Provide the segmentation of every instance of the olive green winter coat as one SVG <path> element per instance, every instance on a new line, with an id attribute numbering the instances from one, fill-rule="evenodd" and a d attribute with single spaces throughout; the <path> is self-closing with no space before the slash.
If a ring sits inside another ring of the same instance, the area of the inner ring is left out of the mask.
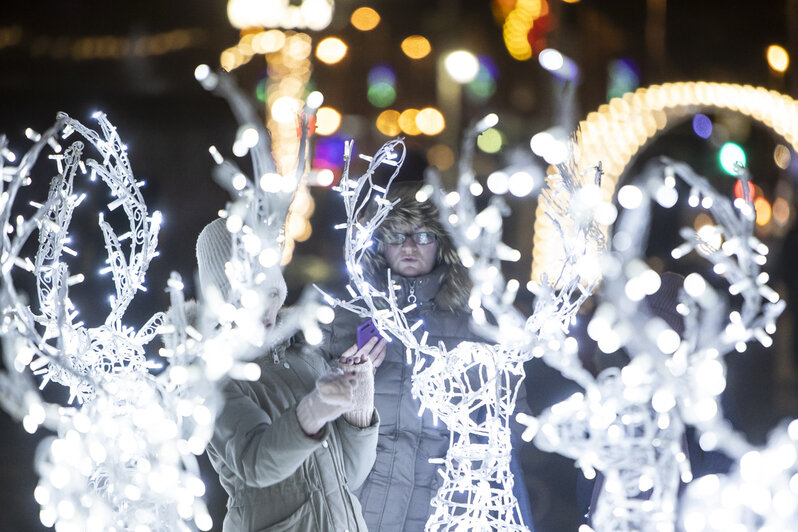
<path id="1" fill-rule="evenodd" d="M 208 455 L 229 497 L 224 525 L 224 532 L 269 531 L 366 531 L 359 502 L 349 490 L 360 486 L 374 463 L 379 421 L 376 411 L 370 427 L 357 428 L 341 418 L 326 424 L 317 439 L 306 436 L 298 424 L 296 407 L 300 399 L 313 390 L 317 378 L 330 370 L 327 362 L 315 352 L 293 345 L 282 349 L 278 364 L 271 355 L 260 358 L 261 378 L 256 382 L 232 381 L 224 388 L 225 405 L 217 419 L 214 436 L 208 448 Z"/>

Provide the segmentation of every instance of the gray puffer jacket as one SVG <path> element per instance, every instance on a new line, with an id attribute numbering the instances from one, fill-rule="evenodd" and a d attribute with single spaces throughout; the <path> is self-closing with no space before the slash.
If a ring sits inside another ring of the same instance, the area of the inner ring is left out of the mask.
<path id="1" fill-rule="evenodd" d="M 449 446 L 449 431 L 442 422 L 435 423 L 429 409 L 419 416 L 420 402 L 412 397 L 411 391 L 413 366 L 406 361 L 405 347 L 397 339 L 388 344 L 386 358 L 375 374 L 375 406 L 380 416 L 379 440 L 377 446 L 377 457 L 373 468 L 358 493 L 364 516 L 369 530 L 382 532 L 399 531 L 422 531 L 432 510 L 430 503 L 441 484 L 443 478 L 436 472 L 439 466 L 428 463 L 430 458 L 444 458 Z M 442 309 L 435 300 L 447 269 L 439 267 L 428 275 L 411 278 L 405 278 L 394 274 L 393 279 L 401 288 L 397 293 L 400 308 L 407 305 L 407 297 L 412 293 L 416 298 L 417 309 L 407 316 L 411 323 L 420 318 L 425 324 L 415 332 L 420 337 L 425 329 L 429 334 L 427 345 L 436 345 L 441 341 L 449 350 L 465 340 L 479 341 L 469 329 L 470 316 L 467 312 Z M 364 319 L 344 310 L 339 310 L 331 327 L 325 331 L 326 337 L 322 349 L 332 361 L 356 341 L 356 328 Z"/>
<path id="2" fill-rule="evenodd" d="M 225 405 L 216 422 L 215 432 L 208 449 L 209 458 L 229 496 L 223 528 L 225 532 L 264 531 L 367 531 L 358 500 L 350 491 L 362 483 L 374 462 L 379 420 L 376 411 L 371 426 L 362 429 L 349 424 L 342 417 L 325 425 L 317 439 L 306 436 L 298 424 L 296 407 L 300 399 L 314 389 L 316 379 L 329 371 L 329 365 L 320 354 L 296 345 L 282 345 L 279 364 L 270 353 L 257 360 L 262 375 L 256 382 L 232 381 L 224 388 Z"/>

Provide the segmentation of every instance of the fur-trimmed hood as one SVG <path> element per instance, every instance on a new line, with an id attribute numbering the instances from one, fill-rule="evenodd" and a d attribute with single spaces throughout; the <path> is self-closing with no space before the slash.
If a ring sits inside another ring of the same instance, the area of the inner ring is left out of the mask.
<path id="1" fill-rule="evenodd" d="M 419 202 L 414 198 L 420 187 L 418 183 L 398 185 L 389 192 L 388 200 L 400 200 L 376 231 L 375 238 L 376 245 L 365 252 L 363 256 L 363 265 L 367 275 L 376 286 L 381 289 L 387 288 L 387 263 L 384 257 L 384 235 L 390 232 L 395 232 L 399 226 L 407 225 L 411 227 L 422 226 L 438 235 L 438 249 L 435 265 L 430 275 L 438 275 L 440 288 L 433 299 L 438 308 L 455 311 L 467 310 L 467 303 L 472 285 L 467 270 L 462 264 L 449 236 L 439 219 L 439 211 L 432 201 Z M 368 211 L 367 216 L 373 215 L 373 211 Z"/>

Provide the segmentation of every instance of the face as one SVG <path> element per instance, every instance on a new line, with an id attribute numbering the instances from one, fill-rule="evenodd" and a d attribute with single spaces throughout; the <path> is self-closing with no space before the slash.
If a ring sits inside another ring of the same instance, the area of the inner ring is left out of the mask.
<path id="1" fill-rule="evenodd" d="M 286 284 L 280 271 L 270 272 L 267 282 L 261 285 L 262 291 L 266 299 L 264 303 L 265 307 L 262 320 L 265 327 L 269 332 L 273 329 L 276 323 L 277 315 L 283 304 L 286 296 Z"/>
<path id="2" fill-rule="evenodd" d="M 385 244 L 384 256 L 391 270 L 405 277 L 414 277 L 429 274 L 435 265 L 438 247 L 438 240 L 425 244 L 417 244 L 410 235 L 402 244 Z M 396 233 L 409 235 L 429 230 L 423 226 L 411 227 L 407 225 L 402 225 L 397 228 Z"/>

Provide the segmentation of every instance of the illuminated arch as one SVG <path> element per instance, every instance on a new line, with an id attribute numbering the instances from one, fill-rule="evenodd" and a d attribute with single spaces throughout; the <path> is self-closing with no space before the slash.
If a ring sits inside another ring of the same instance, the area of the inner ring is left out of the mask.
<path id="1" fill-rule="evenodd" d="M 654 137 L 685 115 L 712 108 L 732 110 L 757 120 L 785 139 L 798 152 L 798 102 L 789 96 L 765 88 L 732 84 L 701 82 L 678 82 L 652 86 L 628 93 L 601 106 L 579 123 L 575 154 L 580 170 L 588 169 L 601 161 L 605 173 L 602 182 L 602 189 L 605 199 L 612 199 L 619 178 L 635 155 Z M 548 272 L 550 279 L 562 259 L 559 238 L 540 202 L 536 211 L 532 268 L 532 280 L 539 280 L 543 272 Z"/>

